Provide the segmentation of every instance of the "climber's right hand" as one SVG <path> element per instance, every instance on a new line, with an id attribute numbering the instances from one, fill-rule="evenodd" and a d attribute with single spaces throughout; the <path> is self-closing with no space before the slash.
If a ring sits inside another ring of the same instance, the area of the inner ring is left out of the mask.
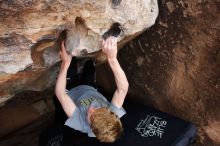
<path id="1" fill-rule="evenodd" d="M 103 40 L 102 45 L 102 50 L 104 54 L 105 52 L 105 54 L 109 60 L 116 59 L 117 57 L 117 38 L 115 37 L 111 37 L 113 36 L 110 37 L 105 40 Z"/>

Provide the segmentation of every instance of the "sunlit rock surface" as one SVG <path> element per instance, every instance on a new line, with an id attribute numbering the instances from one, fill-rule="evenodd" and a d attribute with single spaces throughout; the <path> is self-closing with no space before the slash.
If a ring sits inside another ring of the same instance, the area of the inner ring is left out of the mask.
<path id="1" fill-rule="evenodd" d="M 77 49 L 78 56 L 84 56 L 89 54 L 89 56 L 100 56 L 100 53 L 93 53 L 100 50 L 101 39 L 111 35 L 118 36 L 119 46 L 121 46 L 140 33 L 154 24 L 158 14 L 157 0 L 131 0 L 121 1 L 109 0 L 105 1 L 101 0 L 78 0 L 74 1 L 58 0 L 36 0 L 32 1 L 28 0 L 25 1 L 21 0 L 14 1 L 2 0 L 0 2 L 0 102 L 5 101 L 16 93 L 25 90 L 39 90 L 39 88 L 33 84 L 37 81 L 41 87 L 40 89 L 45 89 L 42 87 L 48 87 L 46 82 L 54 83 L 55 78 L 49 77 L 46 72 L 54 73 L 54 70 L 49 69 L 60 60 L 58 52 L 59 52 L 61 42 L 67 34 L 68 37 L 66 43 L 68 50 Z"/>
<path id="2" fill-rule="evenodd" d="M 137 33 L 153 25 L 158 14 L 157 0 L 129 0 L 118 2 L 120 1 L 107 1 L 97 0 L 93 1 L 89 0 L 69 1 L 62 0 L 46 1 L 48 0 L 32 1 L 12 1 L 4 0 L 0 2 L 0 48 L 1 52 L 0 53 L 1 65 L 0 72 L 9 73 L 15 73 L 22 70 L 28 66 L 33 64 L 33 60 L 31 58 L 31 46 L 39 52 L 43 51 L 57 45 L 56 41 L 62 30 L 66 29 L 67 30 L 78 29 L 74 35 L 72 42 L 77 40 L 78 38 L 79 44 L 73 47 L 78 47 L 79 51 L 86 49 L 88 53 L 95 52 L 100 50 L 100 44 L 103 34 L 109 30 L 114 23 L 119 23 L 122 30 L 120 36 L 119 40 L 126 42 L 127 38 L 131 38 Z M 80 18 L 85 24 L 77 24 L 76 19 Z M 47 58 L 43 58 L 44 63 L 47 64 Z"/>

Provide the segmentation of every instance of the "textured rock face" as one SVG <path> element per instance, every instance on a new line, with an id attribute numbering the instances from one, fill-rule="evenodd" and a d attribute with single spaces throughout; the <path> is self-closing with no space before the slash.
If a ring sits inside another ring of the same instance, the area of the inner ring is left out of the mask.
<path id="1" fill-rule="evenodd" d="M 101 0 L 78 0 L 74 1 L 58 0 L 37 0 L 33 1 L 29 0 L 19 0 L 15 1 L 1 0 L 0 3 L 0 82 L 0 102 L 6 100 L 17 92 L 29 89 L 30 85 L 33 90 L 45 89 L 42 87 L 48 87 L 45 81 L 54 82 L 54 78 L 45 75 L 49 70 L 52 74 L 56 71 L 48 69 L 60 60 L 58 53 L 60 49 L 61 40 L 65 37 L 65 31 L 68 34 L 67 49 L 76 49 L 79 56 L 88 53 L 98 52 L 102 38 L 105 38 L 110 35 L 119 35 L 119 45 L 122 45 L 142 31 L 154 24 L 158 13 L 157 0 L 128 0 L 124 1 L 109 0 L 105 1 Z M 40 84 L 39 88 L 33 85 L 36 80 Z M 113 27 L 116 23 L 118 27 Z M 91 56 L 95 56 L 96 54 L 88 55 Z M 41 84 L 39 80 L 43 81 Z"/>
<path id="2" fill-rule="evenodd" d="M 129 92 L 135 97 L 135 101 L 144 102 L 157 108 L 163 111 L 190 121 L 197 125 L 198 129 L 198 145 L 204 145 L 208 146 L 220 144 L 220 134 L 219 130 L 220 116 L 220 36 L 220 4 L 218 0 L 206 1 L 183 0 L 173 1 L 163 0 L 159 2 L 160 14 L 155 25 L 124 47 L 121 50 L 119 55 L 120 61 L 127 74 L 130 85 Z"/>
<path id="3" fill-rule="evenodd" d="M 78 31 L 73 31 L 73 41 L 79 52 L 86 48 L 88 53 L 95 52 L 100 50 L 100 44 L 102 36 L 105 32 L 107 32 L 114 23 L 119 23 L 122 30 L 119 40 L 126 42 L 126 38 L 131 38 L 136 33 L 140 32 L 154 24 L 156 18 L 158 14 L 157 1 L 155 0 L 147 0 L 143 1 L 139 0 L 133 1 L 134 0 L 120 1 L 106 1 L 98 0 L 92 1 L 88 0 L 70 1 L 59 0 L 51 1 L 42 0 L 38 1 L 10 1 L 4 0 L 0 2 L 0 49 L 1 65 L 0 72 L 11 73 L 15 73 L 33 64 L 31 57 L 31 46 L 33 51 L 36 49 L 39 53 L 47 49 L 51 50 L 45 54 L 47 54 L 55 56 L 55 60 L 52 64 L 58 60 L 54 53 L 48 53 L 52 51 L 57 52 L 56 45 L 57 39 L 61 33 L 62 30 L 67 29 L 67 30 L 78 29 Z M 50 60 L 48 64 L 48 55 L 43 56 L 44 65 L 52 65 Z M 83 19 L 84 24 L 78 24 L 78 28 L 76 22 L 77 18 Z M 86 27 L 83 29 L 79 28 Z M 84 25 L 86 26 L 79 26 Z"/>

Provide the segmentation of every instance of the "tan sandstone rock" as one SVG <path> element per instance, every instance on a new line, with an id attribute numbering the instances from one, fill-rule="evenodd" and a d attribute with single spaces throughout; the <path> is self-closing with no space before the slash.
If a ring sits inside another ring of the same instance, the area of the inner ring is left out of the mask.
<path id="1" fill-rule="evenodd" d="M 35 79 L 41 80 L 46 77 L 42 74 L 37 74 L 40 70 L 49 68 L 60 60 L 58 53 L 60 49 L 60 45 L 67 32 L 69 40 L 66 44 L 68 46 L 75 46 L 80 56 L 84 55 L 95 56 L 97 55 L 93 53 L 100 50 L 100 44 L 103 37 L 107 37 L 109 35 L 113 35 L 110 28 L 117 24 L 120 32 L 118 35 L 119 46 L 121 46 L 141 32 L 148 28 L 154 24 L 158 14 L 157 0 L 127 0 L 121 1 L 109 0 L 105 1 L 101 0 L 78 0 L 74 1 L 56 0 L 49 0 L 27 1 L 20 0 L 14 1 L 1 0 L 0 3 L 0 90 L 0 98 L 6 100 L 19 91 L 26 90 L 27 85 Z M 36 87 L 32 84 L 32 89 L 38 90 L 38 87 Z M 45 82 L 41 82 L 42 87 L 45 87 Z M 82 23 L 77 23 L 79 19 Z M 21 73 L 23 77 L 19 77 Z M 54 82 L 54 78 L 53 80 L 48 82 Z M 14 89 L 6 89 L 11 87 Z"/>
<path id="2" fill-rule="evenodd" d="M 74 39 L 79 39 L 79 52 L 84 49 L 86 49 L 88 53 L 95 52 L 100 50 L 100 44 L 103 34 L 109 30 L 113 23 L 119 23 L 122 30 L 119 39 L 125 41 L 129 38 L 135 36 L 135 34 L 140 32 L 153 25 L 158 14 L 157 0 L 147 0 L 143 1 L 139 0 L 128 0 L 117 3 L 117 1 L 105 1 L 99 0 L 93 1 L 89 0 L 69 1 L 62 0 L 48 1 L 44 0 L 36 1 L 8 1 L 4 0 L 0 2 L 0 44 L 0 50 L 4 50 L 0 54 L 0 59 L 1 65 L 0 72 L 9 73 L 15 73 L 22 70 L 29 65 L 33 64 L 31 57 L 31 48 L 39 43 L 40 43 L 42 48 L 38 51 L 44 51 L 44 49 L 48 49 L 49 46 L 42 47 L 43 44 L 48 44 L 48 42 L 56 42 L 63 29 L 71 30 L 76 28 L 76 21 L 78 17 L 83 20 L 85 24 L 85 32 L 78 30 Z M 46 58 L 44 63 L 48 65 Z M 51 50 L 50 51 L 55 51 L 57 54 L 57 50 Z M 80 29 L 78 25 L 76 29 Z M 53 64 L 58 61 L 57 60 L 53 62 Z M 54 46 L 52 43 L 50 46 Z M 53 52 L 51 55 L 55 55 Z"/>

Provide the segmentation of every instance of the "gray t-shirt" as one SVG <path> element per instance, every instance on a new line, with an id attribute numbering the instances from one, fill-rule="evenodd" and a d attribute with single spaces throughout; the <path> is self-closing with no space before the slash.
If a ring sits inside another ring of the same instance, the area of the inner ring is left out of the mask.
<path id="1" fill-rule="evenodd" d="M 94 133 L 93 133 L 91 128 L 88 122 L 87 117 L 87 111 L 89 108 L 91 106 L 95 108 L 107 107 L 113 112 L 120 118 L 125 114 L 126 114 L 125 110 L 122 108 L 118 108 L 113 104 L 108 102 L 107 99 L 94 88 L 90 86 L 85 85 L 81 85 L 72 89 L 67 93 L 71 98 L 74 102 L 76 106 L 76 108 L 74 112 L 71 117 L 66 120 L 65 125 L 76 130 L 80 131 L 84 133 L 87 133 L 89 137 L 95 137 Z"/>

